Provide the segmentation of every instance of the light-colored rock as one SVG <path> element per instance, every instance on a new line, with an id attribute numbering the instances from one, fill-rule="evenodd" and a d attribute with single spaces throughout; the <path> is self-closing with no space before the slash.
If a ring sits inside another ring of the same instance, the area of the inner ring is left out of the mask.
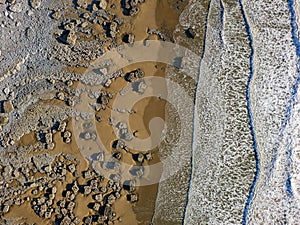
<path id="1" fill-rule="evenodd" d="M 135 36 L 134 34 L 128 34 L 128 43 L 132 44 L 134 42 Z"/>
<path id="2" fill-rule="evenodd" d="M 141 153 L 139 153 L 137 159 L 138 162 L 143 162 L 144 158 L 144 155 Z"/>
<path id="3" fill-rule="evenodd" d="M 72 173 L 75 172 L 76 168 L 75 164 L 71 163 L 73 164 L 71 164 L 68 166 L 68 170 Z"/>
<path id="4" fill-rule="evenodd" d="M 100 0 L 100 1 L 99 5 L 101 9 L 106 9 L 108 4 L 106 0 Z"/>
<path id="5" fill-rule="evenodd" d="M 95 195 L 95 200 L 98 201 L 102 201 L 103 199 L 103 195 L 102 194 L 99 194 Z"/>
<path id="6" fill-rule="evenodd" d="M 130 202 L 134 202 L 138 201 L 138 197 L 137 194 L 129 194 L 128 196 L 127 194 L 127 198 Z"/>
<path id="7" fill-rule="evenodd" d="M 151 152 L 147 153 L 146 153 L 145 157 L 147 161 L 149 161 L 153 159 L 152 154 Z"/>
<path id="8" fill-rule="evenodd" d="M 86 21 L 84 21 L 81 25 L 82 28 L 85 28 L 90 24 Z"/>
<path id="9" fill-rule="evenodd" d="M 59 124 L 58 131 L 64 132 L 66 128 L 67 124 L 65 121 L 63 121 Z"/>
<path id="10" fill-rule="evenodd" d="M 34 9 L 38 9 L 41 5 L 41 0 L 30 0 L 29 2 L 31 7 Z"/>
<path id="11" fill-rule="evenodd" d="M 57 20 L 58 19 L 62 18 L 61 17 L 61 13 L 59 11 L 56 11 L 52 14 L 52 18 Z"/>
<path id="12" fill-rule="evenodd" d="M 8 213 L 10 208 L 10 206 L 8 205 L 4 205 L 3 210 L 4 213 Z"/>
<path id="13" fill-rule="evenodd" d="M 59 92 L 57 95 L 57 98 L 60 100 L 64 100 L 65 98 L 65 96 L 63 92 Z"/>
<path id="14" fill-rule="evenodd" d="M 70 31 L 67 37 L 67 41 L 66 39 L 67 44 L 71 45 L 75 45 L 77 40 L 77 38 L 76 34 L 73 30 L 71 31 Z"/>
<path id="15" fill-rule="evenodd" d="M 79 6 L 83 8 L 86 8 L 88 5 L 87 1 L 85 0 L 77 0 L 78 7 Z"/>
<path id="16" fill-rule="evenodd" d="M 6 125 L 9 121 L 7 117 L 5 116 L 0 115 L 0 126 L 2 126 Z"/>
<path id="17" fill-rule="evenodd" d="M 90 186 L 84 186 L 84 194 L 87 195 L 91 193 L 91 189 Z"/>
<path id="18" fill-rule="evenodd" d="M 7 87 L 3 89 L 3 93 L 6 95 L 7 95 L 11 92 L 10 91 L 9 87 Z M 0 55 L 1 55 L 1 54 L 0 53 Z"/>
<path id="19" fill-rule="evenodd" d="M 108 88 L 108 86 L 109 88 L 112 82 L 112 80 L 111 79 L 107 79 L 107 80 L 104 84 L 104 86 Z"/>
<path id="20" fill-rule="evenodd" d="M 63 134 L 63 137 L 66 138 L 70 138 L 72 135 L 73 134 L 69 131 L 65 131 Z"/>
<path id="21" fill-rule="evenodd" d="M 96 211 L 100 211 L 99 210 L 101 206 L 99 203 L 94 203 L 93 209 Z"/>
<path id="22" fill-rule="evenodd" d="M 13 111 L 14 109 L 14 107 L 11 100 L 6 100 L 8 101 L 4 101 L 3 104 L 3 109 L 4 113 L 9 113 Z"/>
<path id="23" fill-rule="evenodd" d="M 12 12 L 19 13 L 22 11 L 22 4 L 21 3 L 17 3 L 9 6 L 9 10 Z"/>

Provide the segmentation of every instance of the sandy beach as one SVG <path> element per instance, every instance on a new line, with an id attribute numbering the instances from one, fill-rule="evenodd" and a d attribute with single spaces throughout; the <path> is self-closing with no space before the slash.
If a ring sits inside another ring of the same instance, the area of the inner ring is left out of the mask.
<path id="1" fill-rule="evenodd" d="M 130 34 L 134 35 L 134 41 L 151 40 L 161 40 L 172 41 L 175 28 L 178 23 L 180 12 L 178 8 L 178 4 L 183 8 L 183 3 L 174 4 L 165 0 L 157 0 L 153 1 L 147 1 L 140 5 L 140 10 L 138 14 L 134 16 L 124 16 L 119 1 L 111 1 L 109 10 L 117 16 L 124 19 L 124 23 L 119 28 L 119 34 Z M 67 172 L 63 180 L 52 180 L 53 185 L 57 188 L 57 193 L 53 201 L 53 212 L 62 210 L 59 205 L 66 199 L 66 194 L 71 186 L 76 182 L 83 187 L 91 181 L 82 175 L 87 171 L 92 170 L 88 162 L 82 155 L 76 143 L 76 140 L 72 135 L 70 143 L 65 143 L 61 132 L 54 132 L 53 137 L 54 149 L 49 152 L 55 159 L 52 164 L 60 164 L 59 161 L 67 163 L 67 166 L 73 163 L 76 164 L 76 172 L 72 173 Z M 150 225 L 154 213 L 156 197 L 159 183 L 146 186 L 137 186 L 135 191 L 138 196 L 138 201 L 134 203 L 130 203 L 127 198 L 128 191 L 120 190 L 121 197 L 116 199 L 112 207 L 116 213 L 122 220 L 114 220 L 116 224 L 145 225 Z M 133 106 L 134 114 L 129 115 L 129 127 L 134 130 L 137 138 L 144 139 L 150 137 L 149 123 L 153 117 L 159 117 L 165 120 L 165 113 L 166 101 L 157 97 L 142 98 Z M 111 108 L 115 98 L 119 91 L 130 84 L 122 77 L 113 78 L 111 85 L 103 90 L 113 94 L 112 98 L 109 102 L 105 110 L 101 110 L 95 114 L 102 117 L 102 121 L 96 123 L 97 132 L 105 147 L 114 154 L 115 150 L 112 147 L 113 143 L 117 138 L 109 121 L 111 114 Z M 57 218 L 54 213 L 47 219 L 43 219 L 34 213 L 32 203 L 27 202 L 19 206 L 14 205 L 5 216 L 5 218 L 19 218 L 17 222 L 44 224 L 52 224 Z M 74 199 L 75 206 L 72 213 L 81 221 L 94 215 L 94 210 L 89 206 L 94 200 L 92 194 L 86 195 L 79 192 Z M 122 69 L 124 74 L 140 68 L 144 73 L 145 77 L 165 77 L 165 73 L 166 65 L 156 62 L 144 62 L 130 65 Z M 102 26 L 95 24 L 91 27 L 95 30 L 89 38 L 82 34 L 77 41 L 91 41 L 97 38 L 106 38 L 101 35 L 105 31 Z M 140 149 L 131 149 L 130 152 L 122 151 L 122 162 L 132 166 L 139 165 L 133 158 L 133 154 L 138 154 Z M 18 142 L 18 146 L 29 146 L 37 143 L 36 133 L 32 131 L 21 138 Z M 153 165 L 160 162 L 159 155 L 159 148 L 149 149 L 152 154 L 152 160 L 143 162 L 143 166 Z M 80 66 L 65 66 L 64 70 L 83 76 L 87 69 Z M 40 100 L 41 104 L 65 106 L 65 102 L 55 98 L 48 100 Z M 24 194 L 23 199 L 27 196 L 33 199 L 43 198 L 48 193 L 42 192 L 37 196 L 30 194 L 36 188 L 31 188 Z M 70 12 L 65 14 L 65 18 L 80 19 L 75 10 L 71 6 Z M 67 125 L 65 129 L 73 133 L 74 131 L 72 124 L 72 118 L 65 120 Z M 151 179 L 151 175 L 160 178 L 160 174 L 146 174 L 141 179 Z M 37 156 L 47 150 L 30 152 L 30 157 Z M 69 155 L 75 158 L 75 161 L 66 161 L 65 155 Z M 45 177 L 45 174 L 34 173 L 36 179 Z M 121 35 L 116 40 L 117 44 L 124 44 Z M 108 180 L 105 178 L 102 182 L 102 186 L 108 186 Z M 161 36 L 157 34 L 149 33 L 149 30 L 154 30 L 160 32 Z M 76 89 L 78 82 L 75 82 L 69 89 Z M 105 44 L 105 48 L 110 47 Z M 80 62 L 88 62 L 84 60 Z"/>

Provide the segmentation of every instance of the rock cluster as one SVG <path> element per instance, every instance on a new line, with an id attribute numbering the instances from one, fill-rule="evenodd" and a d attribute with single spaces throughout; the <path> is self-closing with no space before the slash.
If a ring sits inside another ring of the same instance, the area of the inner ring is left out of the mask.
<path id="1" fill-rule="evenodd" d="M 139 3 L 143 3 L 145 1 L 143 0 L 122 0 L 121 3 L 123 10 L 123 14 L 129 16 L 135 16 L 140 11 L 139 7 Z"/>
<path id="2" fill-rule="evenodd" d="M 125 76 L 124 76 L 126 81 L 130 82 L 134 82 L 138 80 L 139 79 L 144 77 L 144 72 L 140 69 L 136 69 L 138 70 L 135 70 L 125 74 Z"/>
<path id="3" fill-rule="evenodd" d="M 97 104 L 94 106 L 96 111 L 98 111 L 102 109 L 105 110 L 109 102 L 113 97 L 111 93 L 105 91 L 101 91 L 100 94 L 97 99 Z"/>
<path id="4" fill-rule="evenodd" d="M 161 32 L 155 29 L 148 29 L 147 32 L 149 34 L 153 34 L 158 36 L 160 40 L 161 40 L 165 41 L 166 39 L 165 35 Z"/>

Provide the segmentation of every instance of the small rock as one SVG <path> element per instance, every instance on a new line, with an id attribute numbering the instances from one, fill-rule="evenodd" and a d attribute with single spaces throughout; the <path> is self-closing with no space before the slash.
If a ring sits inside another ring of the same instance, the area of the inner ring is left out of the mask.
<path id="1" fill-rule="evenodd" d="M 60 208 L 65 208 L 66 204 L 66 201 L 65 200 L 61 200 L 59 203 Z"/>
<path id="2" fill-rule="evenodd" d="M 153 159 L 152 154 L 153 153 L 150 152 L 146 153 L 145 157 L 147 161 L 149 161 Z"/>
<path id="3" fill-rule="evenodd" d="M 9 113 L 13 111 L 14 109 L 14 107 L 11 100 L 6 100 L 8 101 L 4 101 L 2 105 L 3 109 L 4 114 L 5 113 Z"/>
<path id="4" fill-rule="evenodd" d="M 22 4 L 21 3 L 17 3 L 9 6 L 9 10 L 12 12 L 19 13 L 22 11 Z"/>
<path id="5" fill-rule="evenodd" d="M 55 148 L 55 144 L 53 142 L 51 143 L 50 143 L 46 145 L 46 149 L 53 150 Z"/>
<path id="6" fill-rule="evenodd" d="M 133 44 L 134 43 L 135 35 L 133 34 L 128 34 L 128 43 Z"/>
<path id="7" fill-rule="evenodd" d="M 65 216 L 61 222 L 60 225 L 70 225 L 72 221 L 71 220 L 68 216 Z"/>
<path id="8" fill-rule="evenodd" d="M 116 192 L 115 195 L 116 199 L 119 199 L 121 196 L 122 195 L 118 192 Z"/>
<path id="9" fill-rule="evenodd" d="M 125 34 L 123 37 L 123 41 L 126 43 L 133 44 L 134 43 L 135 35 L 133 34 Z"/>
<path id="10" fill-rule="evenodd" d="M 105 193 L 107 192 L 107 188 L 103 186 L 104 187 L 101 187 L 99 188 L 100 192 Z"/>
<path id="11" fill-rule="evenodd" d="M 68 98 L 67 101 L 67 105 L 72 107 L 75 106 L 75 103 L 73 99 L 72 98 Z"/>
<path id="12" fill-rule="evenodd" d="M 71 23 L 65 23 L 64 25 L 64 29 L 68 31 L 72 31 L 75 27 L 75 23 L 73 22 L 69 22 Z"/>
<path id="13" fill-rule="evenodd" d="M 84 194 L 87 195 L 91 193 L 91 191 L 92 191 L 90 186 L 84 186 Z"/>
<path id="14" fill-rule="evenodd" d="M 45 172 L 50 173 L 52 170 L 51 166 L 49 165 L 44 168 Z"/>
<path id="15" fill-rule="evenodd" d="M 145 91 L 147 87 L 146 83 L 143 81 L 142 81 L 138 83 L 137 88 L 137 92 L 141 94 L 143 94 Z"/>
<path id="16" fill-rule="evenodd" d="M 122 140 L 116 140 L 115 142 L 114 140 L 113 147 L 113 148 L 118 149 L 119 148 L 123 149 L 125 146 L 125 142 Z"/>
<path id="17" fill-rule="evenodd" d="M 49 199 L 52 200 L 55 198 L 55 194 L 49 194 Z"/>
<path id="18" fill-rule="evenodd" d="M 135 6 L 131 8 L 130 13 L 129 11 L 130 16 L 133 16 L 137 15 L 140 10 L 139 7 Z"/>
<path id="19" fill-rule="evenodd" d="M 95 117 L 95 119 L 99 122 L 101 122 L 103 120 L 101 116 L 101 115 L 96 114 Z"/>
<path id="20" fill-rule="evenodd" d="M 67 36 L 67 38 L 66 43 L 70 45 L 75 45 L 76 43 L 77 38 L 76 34 L 72 29 L 72 32 L 71 30 Z"/>
<path id="21" fill-rule="evenodd" d="M 8 205 L 4 205 L 3 210 L 1 210 L 5 213 L 8 213 L 10 208 L 10 206 Z"/>
<path id="22" fill-rule="evenodd" d="M 110 194 L 107 199 L 108 204 L 113 204 L 115 202 L 116 198 L 113 194 Z"/>
<path id="23" fill-rule="evenodd" d="M 89 170 L 84 172 L 83 171 L 83 176 L 85 179 L 89 179 L 92 178 L 92 174 Z"/>
<path id="24" fill-rule="evenodd" d="M 83 28 L 85 28 L 90 24 L 86 21 L 82 23 L 81 26 Z"/>
<path id="25" fill-rule="evenodd" d="M 57 193 L 57 187 L 55 185 L 51 190 L 52 195 L 53 194 Z"/>
<path id="26" fill-rule="evenodd" d="M 106 9 L 108 4 L 106 0 L 100 0 L 99 7 L 100 5 L 100 8 L 105 10 Z"/>
<path id="27" fill-rule="evenodd" d="M 131 194 L 127 195 L 127 200 L 131 202 L 137 202 L 138 201 L 138 197 L 137 194 Z"/>
<path id="28" fill-rule="evenodd" d="M 38 9 L 41 5 L 41 0 L 30 0 L 29 2 L 31 7 L 34 9 Z"/>
<path id="29" fill-rule="evenodd" d="M 60 122 L 58 129 L 58 131 L 64 132 L 66 128 L 67 124 L 65 121 L 61 121 L 63 122 Z"/>
<path id="30" fill-rule="evenodd" d="M 115 152 L 117 153 L 113 154 L 113 157 L 119 160 L 121 160 L 122 156 L 121 152 Z"/>
<path id="31" fill-rule="evenodd" d="M 93 4 L 92 9 L 92 11 L 98 11 L 98 8 L 96 4 Z"/>
<path id="32" fill-rule="evenodd" d="M 108 86 L 109 88 L 112 82 L 111 79 L 107 79 L 107 80 L 104 84 L 104 86 L 108 88 Z"/>
<path id="33" fill-rule="evenodd" d="M 188 38 L 194 39 L 196 35 L 196 34 L 193 28 L 187 28 L 189 29 L 185 30 L 185 33 Z"/>
<path id="34" fill-rule="evenodd" d="M 59 92 L 57 95 L 57 97 L 58 99 L 63 101 L 65 98 L 65 96 L 63 92 Z"/>
<path id="35" fill-rule="evenodd" d="M 72 187 L 72 192 L 73 190 L 74 194 L 77 194 L 79 190 L 79 188 L 76 181 L 75 181 Z"/>
<path id="36" fill-rule="evenodd" d="M 97 160 L 100 162 L 104 162 L 104 154 L 105 153 L 101 152 L 97 155 Z"/>
<path id="37" fill-rule="evenodd" d="M 6 125 L 9 121 L 9 119 L 5 116 L 0 115 L 0 126 L 2 126 Z"/>
<path id="38" fill-rule="evenodd" d="M 75 203 L 73 202 L 69 202 L 68 207 L 67 206 L 68 210 L 73 210 L 75 206 Z"/>
<path id="39" fill-rule="evenodd" d="M 103 199 L 103 195 L 101 194 L 96 194 L 98 195 L 94 195 L 96 196 L 94 197 L 96 201 L 102 201 Z"/>
<path id="40" fill-rule="evenodd" d="M 73 85 L 73 81 L 72 80 L 68 80 L 66 83 L 68 87 L 72 86 Z"/>
<path id="41" fill-rule="evenodd" d="M 3 89 L 3 93 L 6 95 L 7 95 L 11 92 L 10 91 L 9 87 L 7 87 Z"/>
<path id="42" fill-rule="evenodd" d="M 75 164 L 71 163 L 73 164 L 71 164 L 68 166 L 68 170 L 72 173 L 75 172 L 76 168 Z"/>
<path id="43" fill-rule="evenodd" d="M 141 153 L 139 153 L 137 157 L 137 161 L 142 163 L 144 159 L 144 155 Z"/>
<path id="44" fill-rule="evenodd" d="M 129 82 L 133 82 L 136 81 L 141 78 L 144 77 L 144 73 L 141 69 L 137 69 L 137 70 L 132 71 L 126 74 L 125 76 L 125 80 Z"/>
<path id="45" fill-rule="evenodd" d="M 72 139 L 70 138 L 66 138 L 65 137 L 64 142 L 67 144 L 71 143 Z"/>
<path id="46" fill-rule="evenodd" d="M 49 144 L 53 142 L 53 136 L 51 132 L 47 133 L 45 135 L 45 140 L 47 144 Z"/>
<path id="47" fill-rule="evenodd" d="M 130 192 L 131 192 L 135 191 L 136 181 L 134 180 L 126 180 L 123 185 L 124 189 Z"/>
<path id="48" fill-rule="evenodd" d="M 35 13 L 31 10 L 28 10 L 27 13 L 28 16 L 31 16 Z"/>
<path id="49" fill-rule="evenodd" d="M 83 138 L 86 140 L 90 140 L 92 137 L 91 138 L 91 133 L 90 132 L 86 132 L 83 134 Z"/>
<path id="50" fill-rule="evenodd" d="M 86 8 L 88 5 L 87 1 L 85 0 L 77 0 L 77 4 L 79 7 Z"/>
<path id="51" fill-rule="evenodd" d="M 63 137 L 66 138 L 70 138 L 72 135 L 73 134 L 69 131 L 65 131 L 63 134 Z"/>
<path id="52" fill-rule="evenodd" d="M 46 212 L 44 217 L 47 219 L 50 219 L 51 217 L 51 212 Z"/>
<path id="53" fill-rule="evenodd" d="M 52 14 L 52 18 L 57 20 L 58 19 L 62 18 L 61 17 L 61 13 L 57 11 L 56 11 Z"/>
<path id="54" fill-rule="evenodd" d="M 90 17 L 91 16 L 87 13 L 85 13 L 81 16 L 85 19 L 89 19 Z"/>
<path id="55" fill-rule="evenodd" d="M 99 203 L 94 203 L 93 210 L 98 211 L 99 211 L 99 210 L 101 206 Z"/>
<path id="56" fill-rule="evenodd" d="M 102 95 L 98 98 L 98 102 L 103 105 L 107 105 L 109 103 L 109 99 L 106 95 Z"/>

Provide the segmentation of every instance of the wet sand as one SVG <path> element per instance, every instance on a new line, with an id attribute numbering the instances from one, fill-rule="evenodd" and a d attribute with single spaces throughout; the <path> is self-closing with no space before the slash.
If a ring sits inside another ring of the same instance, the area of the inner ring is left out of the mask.
<path id="1" fill-rule="evenodd" d="M 128 203 L 126 200 L 121 202 L 117 201 L 116 209 L 125 209 L 129 212 L 123 212 L 120 214 L 125 216 L 126 219 L 135 218 L 135 223 L 129 223 L 132 224 L 150 224 L 154 210 L 158 184 L 154 184 L 149 186 L 141 186 L 137 187 L 137 192 L 139 197 L 139 201 L 133 205 Z M 137 112 L 130 115 L 129 118 L 130 128 L 137 131 L 137 137 L 143 139 L 149 137 L 150 134 L 148 126 L 150 120 L 154 117 L 160 117 L 164 120 L 165 108 L 165 101 L 159 100 L 155 97 L 142 99 L 134 105 L 133 109 Z M 111 114 L 111 108 L 116 96 L 110 101 L 106 110 L 102 110 L 98 113 L 103 119 L 102 121 L 97 123 L 96 125 L 98 133 L 106 149 L 113 151 L 112 146 L 113 141 L 117 139 L 112 127 L 107 122 Z M 154 76 L 164 76 L 161 69 L 163 65 L 158 66 L 156 62 L 146 62 L 144 63 L 134 64 L 123 69 L 124 73 L 140 68 L 145 72 L 145 77 Z M 115 79 L 109 88 L 103 89 L 109 92 L 115 93 L 130 84 L 122 77 Z M 131 165 L 136 165 L 136 163 L 133 159 L 131 154 L 122 150 L 122 162 Z M 160 162 L 158 155 L 158 149 L 156 148 L 151 150 L 153 154 L 153 158 L 149 163 L 145 162 L 144 165 L 156 164 L 156 163 Z M 131 152 L 135 153 L 139 153 L 139 149 L 132 149 Z M 123 224 L 130 224 L 124 222 Z"/>
<path id="2" fill-rule="evenodd" d="M 150 39 L 160 39 L 155 35 L 151 35 L 147 34 L 147 28 L 156 29 L 163 32 L 166 36 L 168 41 L 172 40 L 173 33 L 178 22 L 178 19 L 180 12 L 170 6 L 168 0 L 147 1 L 141 5 L 139 14 L 135 17 L 129 19 L 130 22 L 123 25 L 120 29 L 120 33 L 131 33 L 135 35 L 135 41 L 138 41 Z M 160 117 L 165 120 L 165 110 L 166 102 L 155 97 L 153 98 L 144 98 L 132 107 L 137 112 L 129 117 L 130 126 L 132 129 L 137 131 L 137 137 L 143 139 L 149 137 L 150 133 L 148 126 L 150 120 L 154 117 Z M 136 223 L 139 224 L 146 225 L 150 224 L 154 213 L 155 204 L 158 188 L 158 184 L 155 184 L 147 186 L 141 186 L 136 189 L 139 196 L 139 201 L 132 207 L 136 216 Z M 160 63 L 150 62 L 145 63 L 133 64 L 123 69 L 123 72 L 126 73 L 135 69 L 140 68 L 145 72 L 145 76 L 156 76 L 165 77 L 165 73 L 166 65 Z M 111 127 L 106 124 L 102 125 L 99 125 L 98 130 L 99 134 L 106 134 L 100 137 L 105 141 L 107 149 L 111 147 L 111 142 L 107 140 L 113 140 L 116 138 Z M 120 90 L 126 85 L 126 80 L 118 78 L 112 84 L 108 90 L 111 91 L 116 92 Z M 158 148 L 153 149 L 153 160 L 149 163 L 154 164 L 160 162 L 158 154 Z M 130 156 L 125 156 L 122 160 L 127 163 L 134 163 Z M 101 115 L 105 121 L 109 118 L 109 114 L 105 113 Z M 182 3 L 181 7 L 184 7 Z"/>

